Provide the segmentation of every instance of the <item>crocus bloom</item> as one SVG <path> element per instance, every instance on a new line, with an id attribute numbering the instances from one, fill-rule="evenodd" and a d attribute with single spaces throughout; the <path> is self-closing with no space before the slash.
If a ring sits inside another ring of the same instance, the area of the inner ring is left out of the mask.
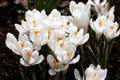
<path id="1" fill-rule="evenodd" d="M 96 21 L 92 21 L 92 18 L 90 21 L 90 27 L 95 31 L 97 39 L 99 39 L 101 36 L 105 28 L 105 26 L 107 19 L 105 16 L 101 16 L 97 18 Z"/>
<path id="2" fill-rule="evenodd" d="M 38 10 L 35 9 L 31 10 L 33 11 L 29 10 L 25 13 L 25 17 L 27 24 L 27 25 L 29 28 L 31 30 L 37 27 L 41 27 L 38 25 L 43 24 L 44 24 L 44 20 L 45 20 L 47 16 L 44 10 L 43 9 L 40 13 Z"/>
<path id="3" fill-rule="evenodd" d="M 28 34 L 30 30 L 28 26 L 27 28 L 27 24 L 23 19 L 21 22 L 21 25 L 17 24 L 15 24 L 15 28 L 17 29 L 20 34 Z"/>
<path id="4" fill-rule="evenodd" d="M 98 14 L 99 16 L 99 14 L 102 15 L 106 13 L 108 9 L 107 10 L 108 7 L 107 0 L 103 0 L 100 4 L 100 0 L 93 0 L 94 3 L 93 4 L 95 8 L 95 9 Z"/>
<path id="5" fill-rule="evenodd" d="M 79 31 L 78 28 L 72 24 L 70 24 L 70 26 L 68 28 L 69 36 L 68 36 L 70 43 L 74 44 L 76 46 L 81 45 L 88 41 L 89 37 L 89 34 L 88 33 L 84 34 L 84 29 L 81 28 Z"/>
<path id="6" fill-rule="evenodd" d="M 107 73 L 107 69 L 101 69 L 100 65 L 96 65 L 98 66 L 96 68 L 92 63 L 85 71 L 86 80 L 105 80 Z"/>
<path id="7" fill-rule="evenodd" d="M 57 62 L 55 58 L 51 55 L 48 55 L 47 57 L 47 61 L 49 64 L 51 68 L 52 69 L 48 69 L 50 70 L 48 71 L 50 75 L 55 75 L 57 71 L 58 72 L 62 71 L 66 69 L 67 69 L 68 66 L 66 66 L 60 62 Z"/>
<path id="8" fill-rule="evenodd" d="M 114 22 L 109 21 L 106 26 L 106 29 L 104 30 L 104 34 L 108 41 L 120 35 L 120 28 L 118 31 L 118 27 L 119 27 L 117 22 L 113 23 Z"/>
<path id="9" fill-rule="evenodd" d="M 7 38 L 5 42 L 7 47 L 13 51 L 15 53 L 19 55 L 21 55 L 21 52 L 23 48 L 32 48 L 33 47 L 31 42 L 29 40 L 27 35 L 22 35 L 20 34 L 18 39 L 18 41 L 12 33 L 7 33 Z"/>
<path id="10" fill-rule="evenodd" d="M 74 71 L 74 73 L 75 79 L 80 80 L 105 80 L 107 73 L 107 69 L 101 69 L 100 65 L 99 64 L 96 68 L 92 63 L 85 71 L 85 77 L 84 75 L 82 79 L 79 72 L 76 68 Z"/>
<path id="11" fill-rule="evenodd" d="M 90 17 L 90 11 L 91 5 L 89 0 L 88 3 L 86 5 L 81 2 L 80 1 L 77 5 L 74 1 L 71 1 L 69 7 L 70 11 L 72 15 L 71 21 L 72 21 L 74 25 L 76 25 L 79 29 L 82 28 L 85 30 L 86 33 L 88 28 Z"/>
<path id="12" fill-rule="evenodd" d="M 33 51 L 32 47 L 31 49 L 29 48 L 24 48 L 21 53 L 22 58 L 20 59 L 20 63 L 25 66 L 35 65 L 41 63 L 42 62 L 44 58 L 43 55 L 40 55 L 40 57 L 38 51 Z"/>
<path id="13" fill-rule="evenodd" d="M 73 64 L 78 62 L 80 58 L 80 55 L 77 55 L 77 57 L 73 58 L 75 54 L 76 48 L 74 45 L 67 43 L 67 41 L 63 41 L 61 39 L 58 43 L 58 46 L 56 46 L 55 52 L 57 60 L 63 63 L 63 64 L 70 65 L 68 64 Z"/>

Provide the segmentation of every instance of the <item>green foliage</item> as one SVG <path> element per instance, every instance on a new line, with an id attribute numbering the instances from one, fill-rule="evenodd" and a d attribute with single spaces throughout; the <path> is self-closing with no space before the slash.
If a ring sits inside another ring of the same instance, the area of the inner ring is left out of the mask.
<path id="1" fill-rule="evenodd" d="M 48 15 L 52 10 L 53 9 L 58 8 L 56 7 L 60 4 L 61 0 L 35 0 L 34 4 L 35 2 L 35 8 L 40 11 L 44 9 L 45 10 Z M 29 9 L 32 9 L 33 7 L 32 1 L 30 0 L 28 0 L 28 5 Z"/>

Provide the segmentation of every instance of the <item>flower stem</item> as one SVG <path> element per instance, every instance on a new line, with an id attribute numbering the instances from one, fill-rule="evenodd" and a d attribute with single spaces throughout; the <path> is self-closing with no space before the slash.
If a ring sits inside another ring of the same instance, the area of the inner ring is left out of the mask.
<path id="1" fill-rule="evenodd" d="M 34 70 L 33 71 L 32 66 L 30 66 L 30 69 L 33 80 L 36 80 L 36 76 Z"/>

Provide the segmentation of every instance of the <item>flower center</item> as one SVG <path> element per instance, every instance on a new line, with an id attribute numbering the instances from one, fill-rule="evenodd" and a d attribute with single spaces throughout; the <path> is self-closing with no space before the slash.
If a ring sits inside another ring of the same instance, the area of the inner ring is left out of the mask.
<path id="1" fill-rule="evenodd" d="M 37 35 L 39 34 L 39 31 L 34 31 L 34 34 Z"/>
<path id="2" fill-rule="evenodd" d="M 112 26 L 111 25 L 110 30 L 114 30 L 115 28 L 116 27 Z"/>
<path id="3" fill-rule="evenodd" d="M 61 27 L 64 27 L 64 24 L 61 24 Z"/>
<path id="4" fill-rule="evenodd" d="M 97 75 L 95 72 L 93 75 L 94 79 Z"/>
<path id="5" fill-rule="evenodd" d="M 60 44 L 61 49 L 64 45 L 64 43 L 60 43 Z"/>
<path id="6" fill-rule="evenodd" d="M 74 31 L 74 34 L 77 35 L 79 33 L 76 31 Z"/>
<path id="7" fill-rule="evenodd" d="M 69 53 L 68 51 L 66 54 L 67 57 L 70 57 L 71 55 L 70 51 Z"/>
<path id="8" fill-rule="evenodd" d="M 36 27 L 36 20 L 32 20 L 34 27 Z"/>
<path id="9" fill-rule="evenodd" d="M 50 39 L 51 32 L 49 30 L 48 33 L 48 39 Z"/>
<path id="10" fill-rule="evenodd" d="M 103 20 L 99 21 L 99 26 L 102 27 L 102 21 Z"/>
<path id="11" fill-rule="evenodd" d="M 24 46 L 24 43 L 22 43 L 24 42 L 20 43 L 20 45 L 23 49 Z"/>
<path id="12" fill-rule="evenodd" d="M 31 54 L 29 50 L 26 54 L 27 57 L 30 58 Z"/>

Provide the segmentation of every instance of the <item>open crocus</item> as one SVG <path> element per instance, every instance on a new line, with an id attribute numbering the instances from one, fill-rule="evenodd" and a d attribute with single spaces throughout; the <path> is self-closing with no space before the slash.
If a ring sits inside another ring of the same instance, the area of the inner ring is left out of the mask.
<path id="1" fill-rule="evenodd" d="M 33 47 L 31 42 L 29 40 L 27 35 L 22 35 L 20 34 L 18 39 L 18 41 L 12 33 L 7 33 L 7 38 L 5 42 L 7 47 L 12 50 L 15 54 L 21 55 L 21 52 L 23 48 L 32 48 Z"/>
<path id="2" fill-rule="evenodd" d="M 75 45 L 76 46 L 81 45 L 88 41 L 89 37 L 89 34 L 87 33 L 84 34 L 84 29 L 82 27 L 79 31 L 77 27 L 72 24 L 70 24 L 68 28 L 69 36 L 68 35 L 69 41 L 69 42 Z"/>
<path id="3" fill-rule="evenodd" d="M 25 17 L 27 24 L 27 25 L 29 28 L 31 30 L 37 27 L 39 27 L 40 24 L 44 24 L 44 20 L 45 20 L 47 16 L 44 10 L 43 9 L 40 13 L 38 10 L 35 9 L 31 10 L 33 11 L 29 10 L 25 13 Z"/>
<path id="4" fill-rule="evenodd" d="M 101 16 L 97 18 L 96 21 L 92 21 L 92 18 L 90 21 L 90 27 L 95 31 L 97 39 L 99 39 L 101 36 L 106 26 L 105 26 L 107 19 L 105 16 Z"/>
<path id="5" fill-rule="evenodd" d="M 105 80 L 107 73 L 107 69 L 101 69 L 100 65 L 96 65 L 98 66 L 96 68 L 92 63 L 85 71 L 86 80 Z"/>
<path id="6" fill-rule="evenodd" d="M 58 72 L 62 71 L 68 68 L 68 66 L 63 65 L 62 62 L 57 62 L 55 58 L 51 55 L 48 55 L 47 57 L 47 61 L 49 64 L 51 68 L 52 69 L 48 69 L 50 70 L 48 71 L 50 75 L 55 75 L 57 71 Z"/>
<path id="7" fill-rule="evenodd" d="M 78 55 L 74 58 L 73 58 L 75 55 L 76 47 L 72 44 L 67 43 L 67 41 L 60 40 L 58 43 L 58 46 L 56 46 L 55 52 L 57 60 L 63 63 L 63 64 L 70 65 L 68 64 L 73 64 L 78 62 L 80 58 L 80 55 Z"/>
<path id="8" fill-rule="evenodd" d="M 96 68 L 92 63 L 85 71 L 85 75 L 82 79 L 79 72 L 76 68 L 74 71 L 74 75 L 76 80 L 105 80 L 107 73 L 107 69 L 101 69 L 100 65 L 99 64 Z"/>
<path id="9" fill-rule="evenodd" d="M 24 48 L 21 53 L 22 58 L 20 59 L 20 63 L 25 66 L 29 66 L 38 64 L 42 62 L 44 58 L 43 55 L 40 55 L 40 57 L 38 51 L 33 51 L 32 47 L 31 49 L 29 48 Z"/>
<path id="10" fill-rule="evenodd" d="M 90 17 L 90 12 L 91 4 L 89 0 L 86 5 L 81 2 L 80 1 L 77 5 L 74 1 L 71 1 L 69 7 L 70 11 L 72 15 L 72 17 L 70 19 L 73 23 L 75 25 L 80 29 L 81 28 L 83 28 L 85 31 L 86 33 L 88 28 Z"/>
<path id="11" fill-rule="evenodd" d="M 120 35 L 120 28 L 118 31 L 118 23 L 117 22 L 113 23 L 114 22 L 109 21 L 106 26 L 105 31 L 104 29 L 104 34 L 108 41 Z"/>

